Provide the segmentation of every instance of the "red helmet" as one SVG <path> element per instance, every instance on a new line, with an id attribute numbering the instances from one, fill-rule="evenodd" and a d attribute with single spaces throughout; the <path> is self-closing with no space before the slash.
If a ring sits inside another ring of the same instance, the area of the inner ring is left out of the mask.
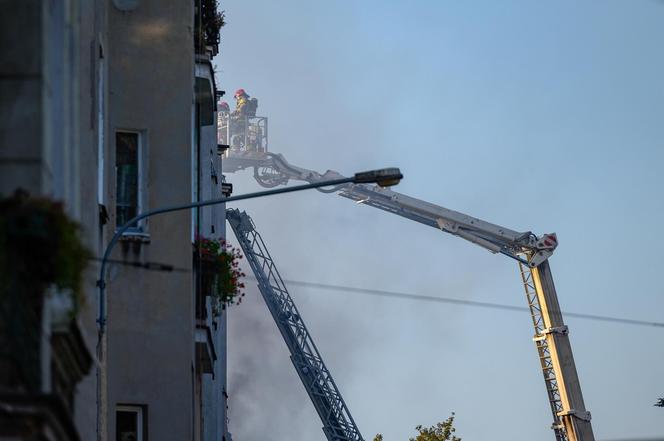
<path id="1" fill-rule="evenodd" d="M 223 111 L 229 111 L 230 109 L 228 102 L 222 101 L 218 103 L 218 110 Z"/>
<path id="2" fill-rule="evenodd" d="M 244 89 L 241 88 L 237 90 L 234 95 L 235 97 L 240 96 L 246 95 L 246 93 Z"/>

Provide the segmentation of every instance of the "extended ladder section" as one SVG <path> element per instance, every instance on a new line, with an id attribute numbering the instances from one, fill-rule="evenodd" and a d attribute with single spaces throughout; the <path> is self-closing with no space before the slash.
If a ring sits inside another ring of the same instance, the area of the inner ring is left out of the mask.
<path id="1" fill-rule="evenodd" d="M 548 234 L 538 237 L 530 232 L 520 233 L 414 198 L 376 186 L 358 185 L 348 185 L 339 189 L 339 195 L 376 208 L 407 218 L 461 237 L 494 253 L 501 253 L 518 261 L 535 332 L 534 339 L 539 357 L 553 419 L 552 428 L 558 441 L 594 441 L 589 412 L 586 411 L 568 336 L 568 328 L 564 324 L 548 262 L 548 258 L 557 246 L 556 234 Z"/>
<path id="2" fill-rule="evenodd" d="M 520 233 L 411 197 L 375 186 L 359 185 L 348 185 L 339 189 L 339 195 L 427 225 L 461 237 L 494 253 L 500 253 L 519 261 L 521 275 L 535 331 L 534 339 L 539 357 L 553 419 L 552 428 L 558 441 L 594 441 L 589 412 L 585 408 L 568 335 L 568 328 L 564 324 L 547 259 L 558 245 L 555 233 L 538 237 L 530 232 Z"/>
<path id="3" fill-rule="evenodd" d="M 228 221 L 257 279 L 260 292 L 291 354 L 290 358 L 323 424 L 323 430 L 328 441 L 364 441 L 333 379 L 311 337 L 262 239 L 250 217 L 244 212 L 228 208 L 226 213 Z"/>
<path id="4" fill-rule="evenodd" d="M 537 348 L 553 418 L 552 428 L 558 441 L 594 441 L 589 412 L 586 411 L 568 335 L 568 329 L 563 321 L 548 261 L 558 244 L 555 234 L 536 235 L 531 232 L 518 232 L 427 202 L 377 186 L 360 184 L 344 184 L 328 190 L 319 190 L 329 193 L 336 192 L 341 196 L 403 217 L 455 235 L 482 247 L 493 253 L 500 253 L 518 261 L 535 331 L 534 340 Z M 313 182 L 341 176 L 332 170 L 322 174 L 289 164 L 281 154 L 265 153 L 260 155 L 248 155 L 230 156 L 224 163 L 224 171 L 233 172 L 248 168 L 254 168 L 254 176 L 261 185 L 268 187 L 285 184 L 290 180 Z"/>
<path id="5" fill-rule="evenodd" d="M 348 184 L 338 189 L 340 196 L 348 198 L 362 204 L 371 206 L 444 231 L 460 237 L 484 248 L 493 253 L 500 253 L 529 266 L 535 266 L 544 261 L 551 255 L 557 244 L 555 234 L 544 235 L 541 239 L 530 232 L 517 232 L 455 211 L 377 186 Z M 531 254 L 529 259 L 523 256 L 524 250 Z"/>

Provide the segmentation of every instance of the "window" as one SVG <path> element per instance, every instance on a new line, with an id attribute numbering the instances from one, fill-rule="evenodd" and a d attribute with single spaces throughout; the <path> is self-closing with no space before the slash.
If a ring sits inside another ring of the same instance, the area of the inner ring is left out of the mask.
<path id="1" fill-rule="evenodd" d="M 199 113 L 198 115 L 199 119 L 198 124 L 201 126 L 209 126 L 214 125 L 215 121 L 214 116 L 215 107 L 213 95 L 212 83 L 207 78 L 196 77 L 195 81 L 196 99 L 196 103 L 199 109 Z"/>
<path id="2" fill-rule="evenodd" d="M 143 149 L 141 136 L 139 132 L 116 132 L 116 226 L 121 226 L 140 213 L 143 207 L 145 176 L 143 168 Z M 139 221 L 138 225 L 132 226 L 131 231 L 142 231 L 143 223 Z"/>
<path id="3" fill-rule="evenodd" d="M 116 409 L 116 441 L 147 441 L 147 414 L 145 406 L 127 405 L 118 405 Z"/>

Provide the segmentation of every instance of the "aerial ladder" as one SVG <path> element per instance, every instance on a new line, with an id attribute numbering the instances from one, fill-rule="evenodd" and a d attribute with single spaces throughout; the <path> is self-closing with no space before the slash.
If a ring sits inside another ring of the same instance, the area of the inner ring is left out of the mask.
<path id="1" fill-rule="evenodd" d="M 289 350 L 291 360 L 323 424 L 323 430 L 328 441 L 364 441 L 335 383 L 301 317 L 294 302 L 287 289 L 263 240 L 250 217 L 244 212 L 229 208 L 226 212 L 227 219 L 246 257 L 257 280 L 259 290 Z"/>
<path id="2" fill-rule="evenodd" d="M 499 253 L 517 261 L 528 304 L 535 333 L 533 339 L 537 350 L 553 420 L 552 427 L 557 441 L 594 441 L 590 412 L 586 411 L 569 338 L 569 328 L 564 324 L 548 260 L 558 245 L 555 233 L 538 236 L 531 232 L 519 232 L 375 185 L 361 184 L 343 184 L 336 187 L 317 190 L 327 193 L 336 193 L 341 196 L 403 217 L 460 237 L 493 253 Z M 246 146 L 231 146 L 223 151 L 223 172 L 232 173 L 252 168 L 254 177 L 261 186 L 269 188 L 287 184 L 291 180 L 313 182 L 341 177 L 339 173 L 329 170 L 323 174 L 290 164 L 283 155 L 269 152 L 267 148 L 267 131 L 258 127 L 250 133 L 259 133 L 253 149 L 250 143 Z M 321 393 L 309 387 L 300 374 L 314 405 L 319 408 L 315 398 Z M 345 412 L 341 412 L 360 435 L 340 395 L 338 397 Z M 283 281 L 279 278 L 282 291 L 287 295 Z M 325 423 L 324 415 L 319 410 L 319 414 Z M 251 266 L 255 273 L 258 267 Z M 269 255 L 265 252 L 257 256 Z M 334 386 L 336 399 L 338 392 Z"/>

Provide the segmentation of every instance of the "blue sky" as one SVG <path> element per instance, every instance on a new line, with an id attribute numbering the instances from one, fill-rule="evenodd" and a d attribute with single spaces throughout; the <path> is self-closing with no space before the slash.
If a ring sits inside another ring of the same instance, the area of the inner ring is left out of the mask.
<path id="1" fill-rule="evenodd" d="M 259 99 L 259 114 L 269 116 L 270 150 L 284 154 L 293 164 L 321 171 L 332 169 L 345 173 L 390 165 L 400 166 L 405 176 L 397 191 L 521 231 L 557 232 L 561 244 L 550 261 L 563 310 L 664 322 L 664 293 L 657 282 L 662 246 L 664 139 L 664 2 L 644 0 L 534 2 L 518 1 L 392 1 L 282 2 L 224 0 L 228 24 L 222 31 L 221 53 L 216 59 L 219 86 L 231 95 L 240 86 Z M 382 431 L 387 441 L 407 440 L 416 424 L 434 424 L 456 411 L 458 434 L 471 441 L 554 439 L 528 314 L 370 297 L 295 287 L 291 291 L 365 438 Z M 438 231 L 336 197 L 312 192 L 241 203 L 258 226 L 284 278 L 526 306 L 515 263 Z M 664 392 L 664 330 L 566 318 L 579 374 L 597 440 L 664 435 L 664 410 L 651 406 Z M 231 310 L 229 371 L 231 429 L 237 441 L 265 438 L 300 440 L 324 439 L 319 421 L 289 361 L 283 344 L 255 290 L 249 289 L 247 303 Z M 249 173 L 229 175 L 237 194 L 258 189 Z"/>

